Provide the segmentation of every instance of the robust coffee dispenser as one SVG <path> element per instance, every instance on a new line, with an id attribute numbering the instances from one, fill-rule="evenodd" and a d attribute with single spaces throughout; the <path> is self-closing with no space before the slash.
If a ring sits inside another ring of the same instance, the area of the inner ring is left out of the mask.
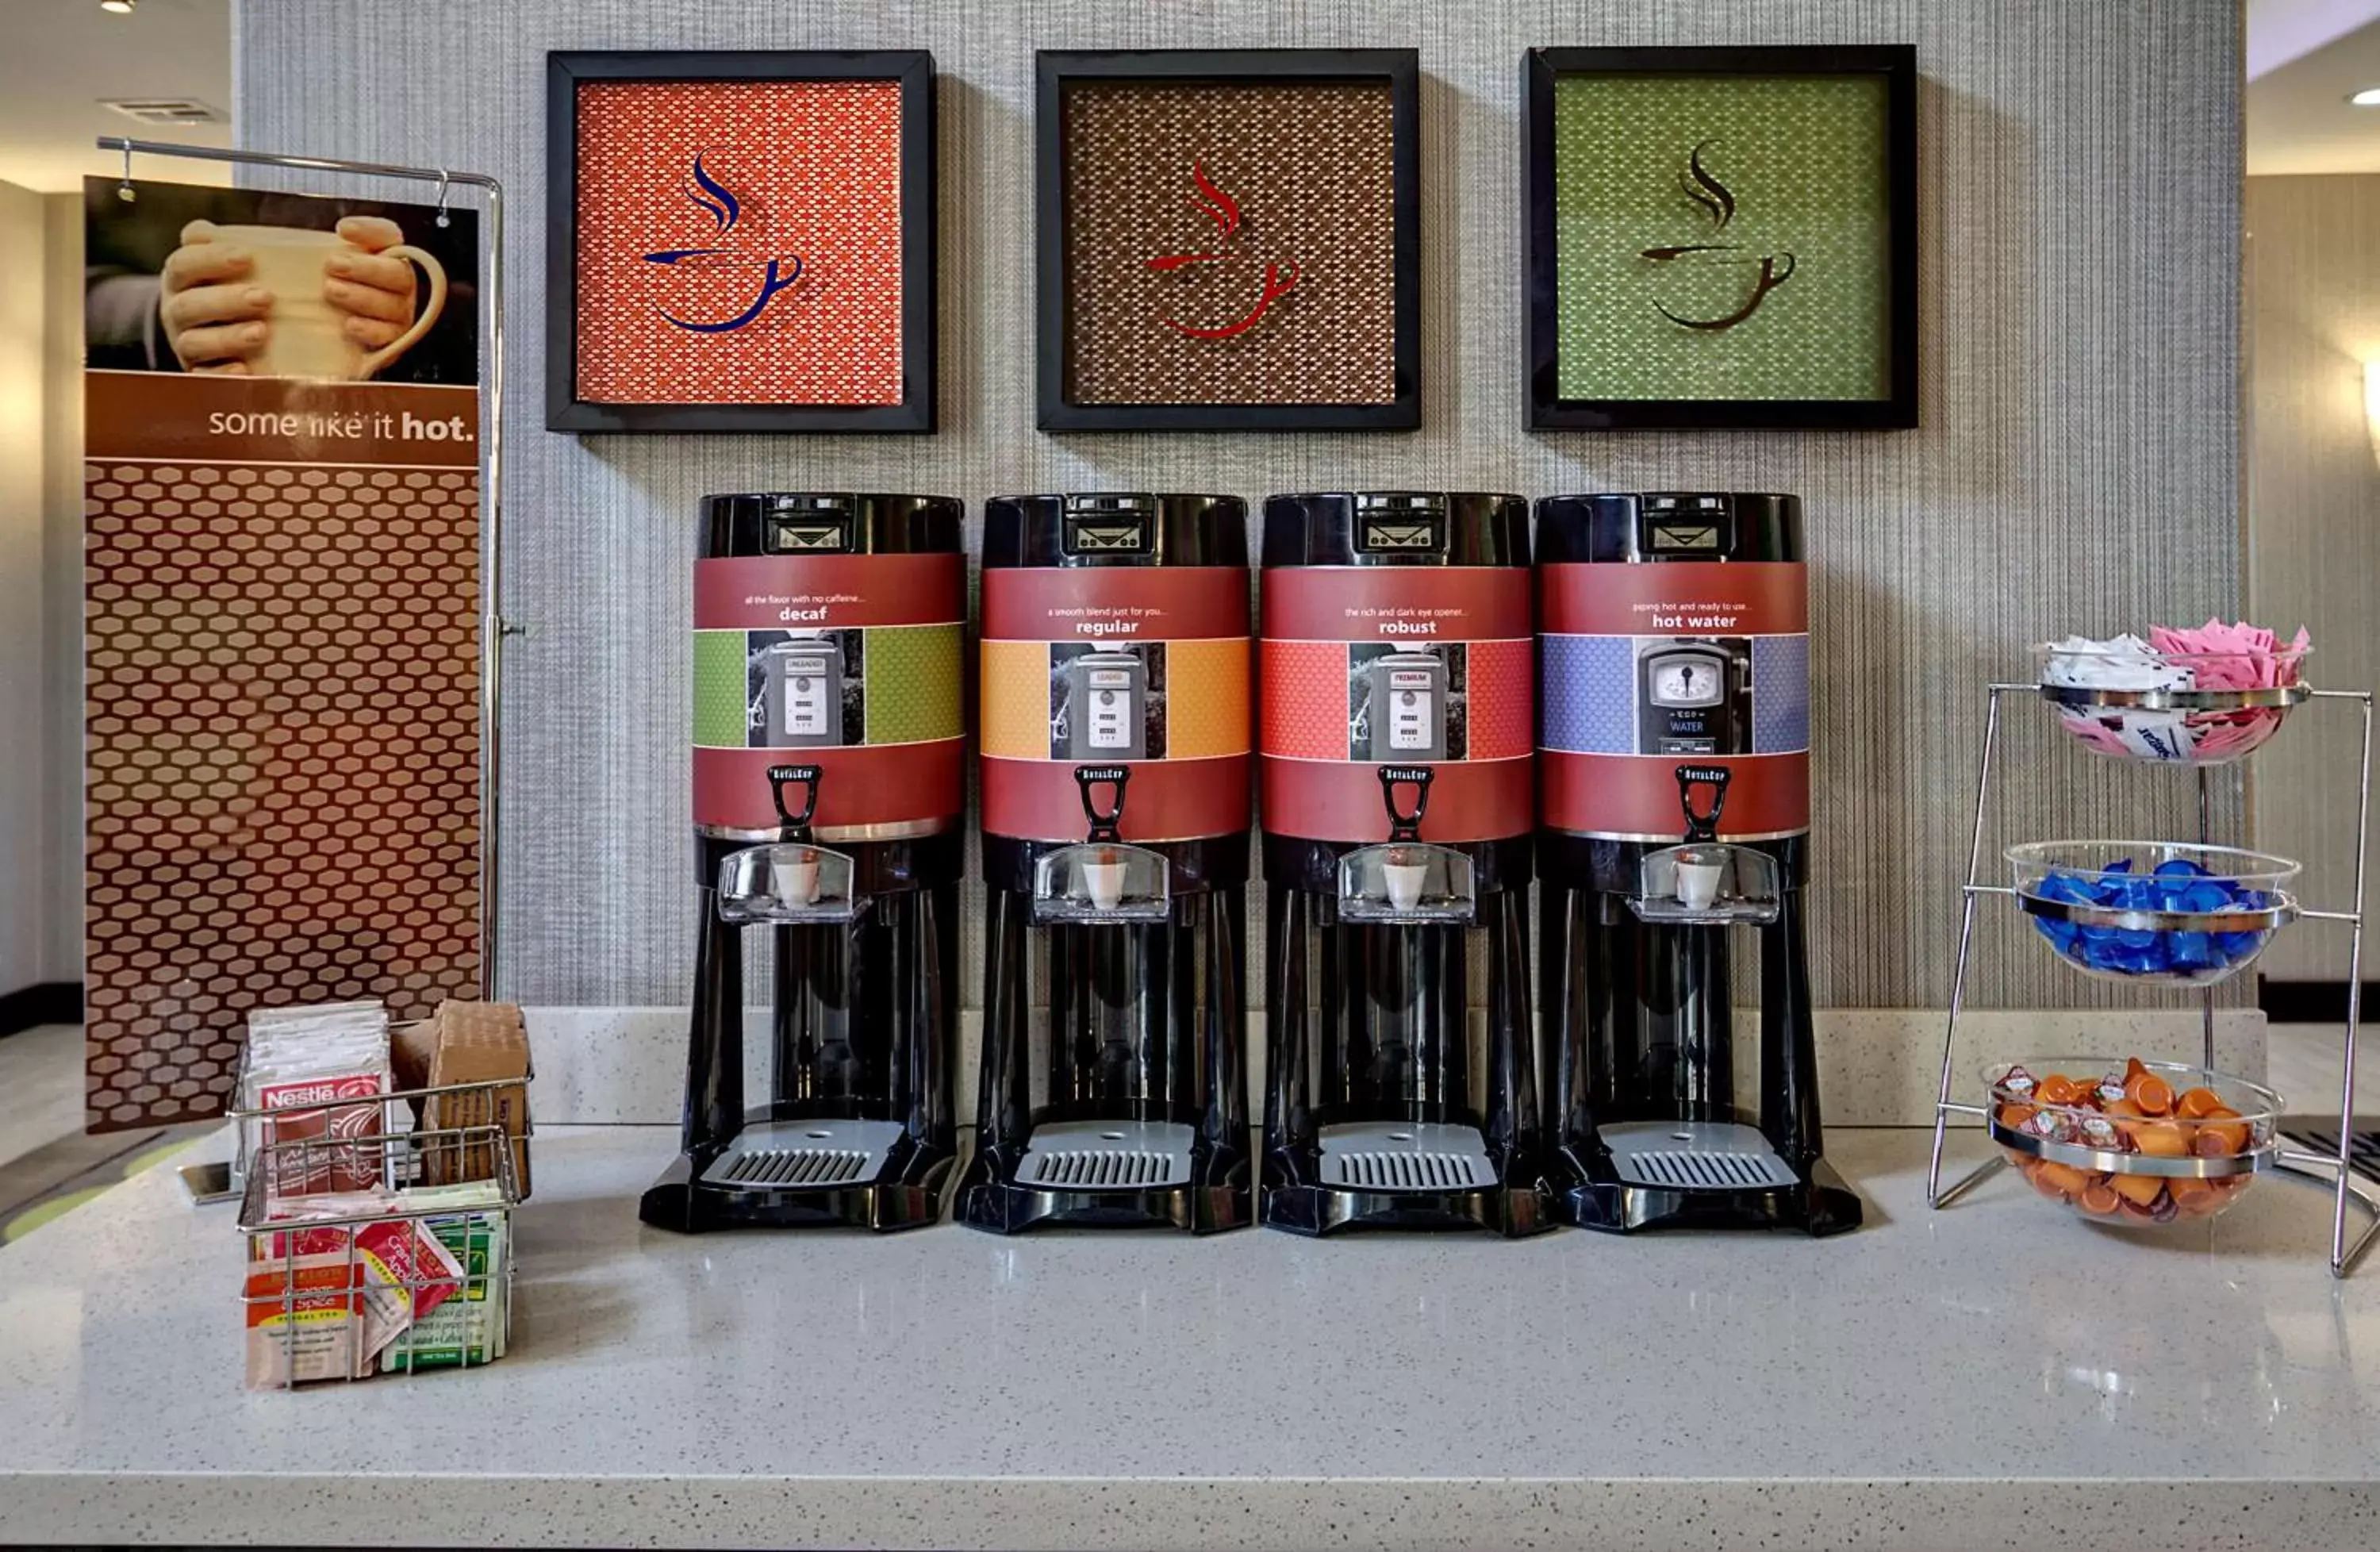
<path id="1" fill-rule="evenodd" d="M 957 889 L 963 867 L 964 757 L 961 665 L 965 598 L 958 502 L 908 495 L 742 494 L 705 498 L 695 580 L 693 806 L 699 924 L 681 1157 L 642 1197 L 644 1220 L 681 1231 L 737 1226 L 851 1223 L 886 1231 L 930 1222 L 938 1216 L 956 1147 L 948 1074 L 956 1010 Z M 746 1109 L 746 945 L 763 944 L 771 1073 L 766 1102 Z"/>
<path id="2" fill-rule="evenodd" d="M 1424 493 L 1276 495 L 1265 513 L 1260 661 L 1262 853 L 1270 918 L 1268 955 L 1269 1039 L 1261 1215 L 1269 1225 L 1311 1235 L 1356 1227 L 1485 1228 L 1513 1236 L 1549 1227 L 1529 1008 L 1525 904 L 1531 856 L 1534 649 L 1526 504 L 1517 496 Z"/>
<path id="3" fill-rule="evenodd" d="M 1245 503 L 1224 496 L 1102 494 L 998 498 L 986 506 L 982 591 L 980 752 L 983 866 L 988 891 L 983 1038 L 977 1148 L 959 1195 L 963 1221 L 1003 1233 L 1043 1225 L 1166 1226 L 1201 1233 L 1246 1224 L 1252 1212 L 1245 1076 L 1245 901 L 1250 821 L 1249 599 Z"/>
<path id="4" fill-rule="evenodd" d="M 1661 1226 L 1797 1227 L 1820 1235 L 1858 1226 L 1861 1205 L 1823 1159 L 1803 914 L 1809 831 L 1808 592 L 1799 499 L 1782 494 L 1667 494 L 1555 496 L 1536 507 L 1543 707 L 1540 733 L 1541 825 L 1537 840 L 1546 1035 L 1559 1062 L 1550 1118 L 1560 1135 L 1560 1210 L 1583 1226 L 1620 1232 Z M 1739 927 L 1757 933 L 1760 996 L 1756 1109 L 1740 1106 L 1730 935 Z"/>

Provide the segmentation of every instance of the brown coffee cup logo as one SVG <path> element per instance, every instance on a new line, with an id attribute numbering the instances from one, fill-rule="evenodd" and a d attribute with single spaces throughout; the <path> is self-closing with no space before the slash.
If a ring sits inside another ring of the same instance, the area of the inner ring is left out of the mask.
<path id="1" fill-rule="evenodd" d="M 1682 327 L 1706 333 L 1730 330 L 1753 317 L 1771 292 L 1793 275 L 1796 257 L 1786 249 L 1755 256 L 1745 245 L 1723 242 L 1701 242 L 1641 249 L 1640 257 L 1658 264 L 1716 265 L 1757 270 L 1747 296 L 1731 310 L 1718 316 L 1687 316 L 1657 297 L 1652 305 L 1664 318 Z M 1694 146 L 1678 176 L 1682 192 L 1711 218 L 1715 234 L 1724 233 L 1736 214 L 1737 197 L 1709 168 L 1704 157 L 1718 142 L 1706 139 Z"/>

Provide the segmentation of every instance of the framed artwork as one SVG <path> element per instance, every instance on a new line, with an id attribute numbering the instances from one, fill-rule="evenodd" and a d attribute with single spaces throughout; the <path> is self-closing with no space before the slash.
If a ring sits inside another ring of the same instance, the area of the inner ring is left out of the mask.
<path id="1" fill-rule="evenodd" d="M 1662 428 L 1888 429 L 1916 425 L 1915 50 L 1900 45 L 1533 49 L 1524 60 L 1528 404 L 1532 430 Z"/>
<path id="2" fill-rule="evenodd" d="M 928 52 L 550 53 L 548 56 L 547 428 L 565 431 L 932 431 L 935 422 L 934 67 Z"/>
<path id="3" fill-rule="evenodd" d="M 1415 50 L 1255 50 L 1038 53 L 1037 272 L 1038 422 L 1042 430 L 1407 430 L 1419 424 L 1418 59 Z"/>

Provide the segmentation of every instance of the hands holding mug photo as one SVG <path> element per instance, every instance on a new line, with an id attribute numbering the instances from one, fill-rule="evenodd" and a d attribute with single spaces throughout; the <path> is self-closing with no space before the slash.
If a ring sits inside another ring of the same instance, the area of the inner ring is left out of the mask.
<path id="1" fill-rule="evenodd" d="M 163 269 L 159 318 L 174 355 L 187 371 L 217 374 L 293 376 L 357 380 L 371 377 L 421 336 L 443 309 L 447 279 L 434 258 L 404 244 L 401 228 L 382 216 L 347 216 L 331 233 L 295 227 L 219 225 L 204 219 L 188 223 Z M 418 307 L 417 265 L 429 281 L 428 305 Z"/>

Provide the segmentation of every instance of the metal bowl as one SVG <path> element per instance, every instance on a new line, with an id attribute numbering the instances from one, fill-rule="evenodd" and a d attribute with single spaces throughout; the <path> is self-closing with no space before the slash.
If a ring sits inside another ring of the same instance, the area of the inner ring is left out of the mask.
<path id="1" fill-rule="evenodd" d="M 2159 842 L 2085 840 L 2031 843 L 2006 850 L 2019 903 L 2043 938 L 2070 964 L 2095 977 L 2133 984 L 2203 986 L 2224 980 L 2254 962 L 2279 927 L 2297 916 L 2297 903 L 2287 888 L 2301 869 L 2287 859 L 2236 848 Z"/>
<path id="2" fill-rule="evenodd" d="M 2265 655 L 2276 661 L 2280 684 L 2238 688 L 2154 687 L 2119 688 L 2059 682 L 2073 675 L 2070 669 L 2096 659 L 2133 665 L 2141 654 L 2061 649 L 2052 643 L 2035 646 L 2040 697 L 2058 709 L 2060 725 L 2091 750 L 2111 758 L 2190 766 L 2224 765 L 2244 758 L 2273 737 L 2291 709 L 2306 700 L 2313 691 L 2301 677 L 2303 660 L 2312 649 L 2278 648 Z M 2210 677 L 2234 677 L 2246 654 L 2148 654 L 2168 672 L 2143 674 L 2193 685 Z"/>
<path id="3" fill-rule="evenodd" d="M 2145 1229 L 2213 1217 L 2228 1209 L 2275 1160 L 2282 1097 L 2263 1085 L 2190 1064 L 2057 1056 L 1985 1070 L 1987 1125 L 1994 1142 L 2039 1194 L 2094 1222 Z M 2158 1097 L 2154 1086 L 2132 1080 L 2139 1073 L 2162 1085 L 2168 1113 L 2142 1109 L 2137 1097 Z M 2120 1098 L 2090 1098 L 2112 1080 Z M 2070 1103 L 2054 1079 L 2073 1085 L 2080 1093 Z"/>

